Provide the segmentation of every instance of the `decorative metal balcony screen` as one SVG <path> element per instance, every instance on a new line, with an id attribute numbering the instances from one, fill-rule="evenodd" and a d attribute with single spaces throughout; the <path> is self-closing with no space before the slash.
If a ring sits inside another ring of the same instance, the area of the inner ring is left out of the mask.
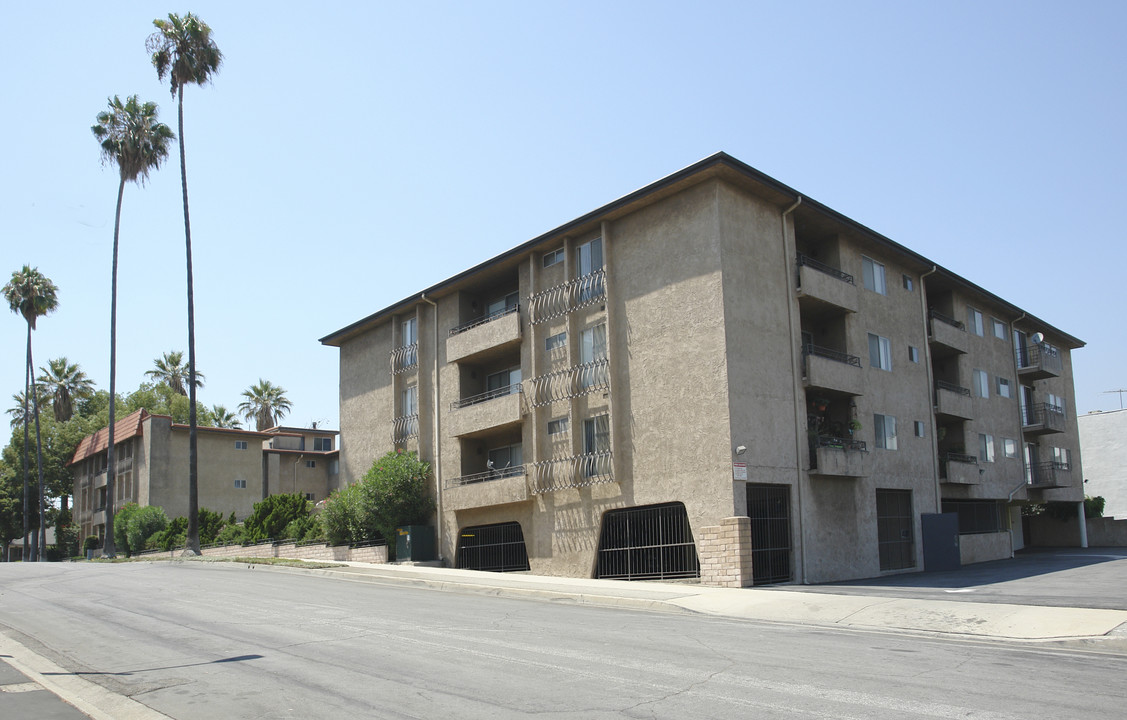
<path id="1" fill-rule="evenodd" d="M 601 268 L 590 273 L 532 295 L 528 297 L 529 318 L 530 324 L 538 324 L 555 318 L 562 317 L 573 311 L 600 301 L 605 295 L 605 269 Z"/>

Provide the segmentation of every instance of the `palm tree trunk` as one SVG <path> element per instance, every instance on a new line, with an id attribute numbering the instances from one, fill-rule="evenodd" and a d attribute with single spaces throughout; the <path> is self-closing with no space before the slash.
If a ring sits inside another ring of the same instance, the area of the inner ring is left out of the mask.
<path id="1" fill-rule="evenodd" d="M 40 562 L 46 561 L 45 555 L 46 535 L 46 524 L 44 500 L 44 484 L 42 464 L 41 439 L 38 398 L 38 392 L 34 392 L 32 400 L 36 434 L 36 450 L 38 485 L 37 493 L 39 512 L 38 547 L 33 559 Z M 29 367 L 34 367 L 30 336 L 29 334 L 28 351 L 28 357 Z"/>
<path id="2" fill-rule="evenodd" d="M 184 136 L 183 109 L 183 84 L 178 87 L 178 141 L 180 157 L 186 248 L 189 374 L 189 490 L 187 542 L 186 552 L 195 555 L 200 555 L 198 507 L 197 417 L 196 406 L 196 362 L 194 320 L 193 272 Z"/>
<path id="3" fill-rule="evenodd" d="M 29 322 L 28 327 L 26 364 L 25 373 L 24 415 L 23 474 L 23 543 L 21 560 L 27 561 L 29 553 L 29 536 L 30 532 L 29 511 L 29 433 L 30 411 L 28 406 L 31 390 L 32 363 L 31 358 L 31 326 Z M 34 559 L 34 551 L 30 557 Z"/>
<path id="4" fill-rule="evenodd" d="M 105 506 L 105 536 L 103 550 L 103 555 L 111 558 L 116 556 L 116 550 L 114 536 L 114 506 L 116 471 L 115 464 L 115 416 L 116 394 L 116 330 L 117 282 L 120 218 L 125 180 L 124 174 L 120 181 L 115 216 L 115 224 L 112 257 L 111 291 L 110 350 L 109 413 L 107 459 L 107 481 L 106 488 L 107 498 Z"/>

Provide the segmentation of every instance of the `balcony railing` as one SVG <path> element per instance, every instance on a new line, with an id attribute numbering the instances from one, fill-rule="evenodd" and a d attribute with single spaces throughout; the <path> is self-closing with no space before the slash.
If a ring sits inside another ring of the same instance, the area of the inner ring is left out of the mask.
<path id="1" fill-rule="evenodd" d="M 850 365 L 857 367 L 861 367 L 861 361 L 859 357 L 843 352 L 827 348 L 812 344 L 804 344 L 802 350 L 803 356 L 815 356 Z"/>
<path id="2" fill-rule="evenodd" d="M 962 453 L 950 452 L 946 452 L 939 457 L 943 461 L 964 463 L 977 465 L 978 459 L 976 456 Z"/>
<path id="3" fill-rule="evenodd" d="M 474 405 L 500 397 L 522 392 L 522 387 L 521 383 L 516 383 L 510 385 L 490 390 L 479 394 L 451 402 L 451 409 L 454 410 Z"/>
<path id="4" fill-rule="evenodd" d="M 458 487 L 523 475 L 525 474 L 525 465 L 518 465 L 488 470 L 484 472 L 461 476 L 447 479 L 445 486 L 447 488 Z"/>
<path id="5" fill-rule="evenodd" d="M 448 335 L 453 336 L 500 318 L 519 311 L 519 304 L 485 315 L 484 316 L 462 324 L 450 330 Z"/>
<path id="6" fill-rule="evenodd" d="M 1016 355 L 1019 372 L 1034 372 L 1037 377 L 1058 376 L 1062 373 L 1061 353 L 1057 348 L 1047 343 L 1041 343 L 1021 346 L 1017 348 Z"/>
<path id="7" fill-rule="evenodd" d="M 534 479 L 532 493 L 537 494 L 570 488 L 580 488 L 614 481 L 611 451 L 604 451 L 538 462 L 533 464 Z"/>
<path id="8" fill-rule="evenodd" d="M 419 414 L 412 414 L 414 415 L 400 416 L 393 419 L 392 439 L 393 443 L 401 443 L 407 440 L 418 436 L 419 428 Z"/>
<path id="9" fill-rule="evenodd" d="M 935 384 L 936 391 L 943 390 L 963 396 L 970 397 L 971 393 L 970 389 L 951 383 L 944 381 L 936 381 Z"/>
<path id="10" fill-rule="evenodd" d="M 539 407 L 558 401 L 577 397 L 601 390 L 609 389 L 609 366 L 607 358 L 600 358 L 595 360 L 562 370 L 532 378 L 532 396 L 531 403 L 533 407 Z"/>
<path id="11" fill-rule="evenodd" d="M 819 435 L 814 436 L 812 444 L 815 447 L 826 447 L 850 451 L 863 452 L 867 452 L 867 443 L 864 441 L 856 440 L 851 437 L 841 437 L 830 435 Z"/>
<path id="12" fill-rule="evenodd" d="M 798 268 L 805 266 L 836 278 L 850 284 L 855 284 L 854 277 L 849 274 L 813 259 L 803 254 L 797 254 L 796 264 Z M 801 286 L 801 272 L 798 272 L 799 278 L 798 284 Z"/>
<path id="13" fill-rule="evenodd" d="M 573 311 L 600 301 L 605 295 L 605 269 L 601 268 L 593 272 L 529 296 L 528 300 L 529 320 L 531 324 L 538 324 L 558 317 L 562 317 Z"/>
<path id="14" fill-rule="evenodd" d="M 1071 463 L 1055 461 L 1034 464 L 1028 468 L 1027 477 L 1027 483 L 1032 486 L 1053 487 L 1065 487 L 1071 484 Z"/>
<path id="15" fill-rule="evenodd" d="M 952 317 L 938 311 L 933 308 L 929 308 L 928 317 L 934 319 L 961 330 L 965 331 L 965 324 Z"/>
<path id="16" fill-rule="evenodd" d="M 1047 431 L 1064 432 L 1066 423 L 1066 416 L 1063 408 L 1047 403 L 1036 403 L 1023 406 L 1023 428 L 1042 428 Z"/>
<path id="17" fill-rule="evenodd" d="M 391 351 L 390 358 L 391 374 L 399 374 L 405 372 L 418 365 L 418 343 L 417 342 L 399 347 Z"/>

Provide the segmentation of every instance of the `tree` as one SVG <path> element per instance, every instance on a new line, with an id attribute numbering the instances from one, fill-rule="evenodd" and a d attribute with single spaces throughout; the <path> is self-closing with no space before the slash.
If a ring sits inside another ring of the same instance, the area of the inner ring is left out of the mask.
<path id="1" fill-rule="evenodd" d="M 177 394 L 185 396 L 189 395 L 186 388 L 189 381 L 189 368 L 183 364 L 183 351 L 171 351 L 163 354 L 161 358 L 154 359 L 155 368 L 144 373 L 158 384 L 165 384 Z M 195 377 L 195 388 L 202 388 L 206 377 L 197 370 Z"/>
<path id="2" fill-rule="evenodd" d="M 26 417 L 29 423 L 31 420 L 30 413 L 31 401 L 26 396 L 25 392 L 21 391 L 13 394 L 12 398 L 14 405 L 6 411 L 12 418 L 10 424 L 13 429 L 23 425 Z M 37 396 L 36 400 L 42 405 L 49 401 L 43 386 L 38 384 L 33 384 L 32 387 Z"/>
<path id="3" fill-rule="evenodd" d="M 196 409 L 196 359 L 191 238 L 184 140 L 183 105 L 183 89 L 186 84 L 206 85 L 222 63 L 222 54 L 212 40 L 210 27 L 190 12 L 183 18 L 171 12 L 167 20 L 155 19 L 153 24 L 158 30 L 148 37 L 146 45 L 160 80 L 169 77 L 171 94 L 177 98 L 179 146 L 186 253 L 190 415 L 189 420 L 189 505 L 188 552 L 199 555 L 197 426 Z"/>
<path id="4" fill-rule="evenodd" d="M 241 427 L 241 422 L 236 414 L 226 408 L 222 405 L 213 405 L 211 411 L 215 427 L 219 428 L 234 429 Z"/>
<path id="5" fill-rule="evenodd" d="M 25 403 L 30 394 L 32 402 L 32 413 L 35 418 L 37 459 L 40 453 L 39 406 L 38 392 L 31 392 L 31 381 L 33 368 L 32 333 L 36 326 L 37 317 L 45 316 L 58 307 L 57 288 L 52 281 L 40 273 L 38 269 L 25 265 L 22 269 L 14 272 L 10 281 L 2 289 L 12 311 L 21 315 L 27 323 L 27 339 L 25 385 Z M 36 463 L 40 469 L 38 494 L 40 510 L 40 526 L 38 542 L 32 541 L 32 560 L 42 560 L 42 546 L 45 542 L 45 524 L 43 520 L 43 486 L 40 457 Z M 25 509 L 24 527 L 25 549 L 27 546 L 27 531 L 28 461 L 27 447 L 28 425 L 28 410 L 25 404 L 24 417 L 25 452 L 24 457 L 24 487 Z"/>
<path id="6" fill-rule="evenodd" d="M 74 401 L 90 397 L 94 390 L 94 383 L 78 365 L 70 363 L 66 357 L 49 360 L 48 367 L 41 367 L 38 382 L 44 389 L 44 393 L 50 393 L 52 409 L 56 420 L 62 422 L 69 420 L 74 413 Z"/>
<path id="7" fill-rule="evenodd" d="M 19 479 L 15 471 L 0 460 L 0 551 L 5 562 L 8 558 L 8 551 L 11 541 L 19 537 L 22 529 L 22 514 Z"/>
<path id="8" fill-rule="evenodd" d="M 245 400 L 238 406 L 238 410 L 248 422 L 255 422 L 257 431 L 262 431 L 276 426 L 292 407 L 291 402 L 286 398 L 284 389 L 260 378 L 258 382 L 242 393 Z"/>
<path id="9" fill-rule="evenodd" d="M 110 374 L 109 393 L 111 398 L 116 398 L 116 322 L 118 253 L 121 210 L 125 183 L 129 181 L 143 185 L 151 169 L 156 169 L 168 155 L 168 144 L 173 135 L 169 127 L 158 121 L 159 110 L 154 102 L 141 103 L 134 94 L 123 103 L 117 95 L 108 100 L 109 109 L 97 115 L 97 123 L 90 129 L 100 144 L 103 164 L 115 164 L 119 170 L 119 184 L 117 197 L 112 255 L 110 342 Z M 114 558 L 113 503 L 115 471 L 114 444 L 115 402 L 109 404 L 107 471 L 106 543 L 104 555 Z"/>

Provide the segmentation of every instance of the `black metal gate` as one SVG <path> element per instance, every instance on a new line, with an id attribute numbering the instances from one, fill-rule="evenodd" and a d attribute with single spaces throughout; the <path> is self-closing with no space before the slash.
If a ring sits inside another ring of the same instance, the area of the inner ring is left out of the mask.
<path id="1" fill-rule="evenodd" d="M 599 545 L 596 577 L 609 579 L 646 580 L 699 577 L 699 563 L 685 506 L 680 502 L 609 511 L 604 516 Z"/>
<path id="2" fill-rule="evenodd" d="M 748 515 L 751 521 L 753 580 L 755 585 L 785 582 L 792 580 L 791 557 L 792 553 L 789 500 L 790 489 L 787 485 L 747 484 L 746 489 Z"/>
<path id="3" fill-rule="evenodd" d="M 498 524 L 468 527 L 460 530 L 456 560 L 456 568 L 498 572 L 528 571 L 530 568 L 522 529 L 518 521 Z"/>
<path id="4" fill-rule="evenodd" d="M 911 490 L 876 490 L 876 496 L 878 529 L 879 563 L 881 571 L 911 568 L 916 566 L 914 543 Z"/>

